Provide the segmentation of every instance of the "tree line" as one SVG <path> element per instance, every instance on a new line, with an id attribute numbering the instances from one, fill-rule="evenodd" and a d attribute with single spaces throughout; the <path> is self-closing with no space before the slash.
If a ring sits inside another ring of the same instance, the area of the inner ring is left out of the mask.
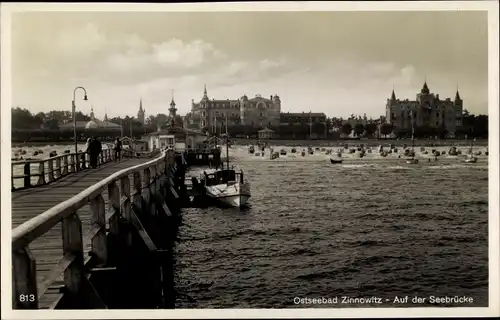
<path id="1" fill-rule="evenodd" d="M 72 111 L 51 111 L 46 113 L 40 112 L 33 114 L 28 110 L 17 107 L 11 109 L 11 116 L 12 130 L 36 130 L 40 129 L 51 130 L 58 130 L 65 121 L 72 121 Z M 167 126 L 168 115 L 160 113 L 155 116 L 152 115 L 147 118 L 144 125 L 136 118 L 127 116 L 122 118 L 120 117 L 115 117 L 108 119 L 108 121 L 119 125 L 121 125 L 126 132 L 132 126 L 133 131 L 139 131 L 145 127 L 150 130 L 157 130 L 158 124 L 162 130 Z M 76 121 L 90 121 L 91 119 L 89 115 L 83 114 L 80 110 L 75 113 Z M 177 115 L 175 121 L 177 126 L 183 126 L 183 118 Z"/>
<path id="2" fill-rule="evenodd" d="M 306 139 L 314 136 L 321 139 L 328 138 L 338 138 L 340 133 L 348 135 L 353 132 L 357 137 L 378 138 L 393 135 L 398 138 L 411 138 L 412 130 L 398 129 L 387 123 L 378 124 L 374 121 L 369 121 L 364 126 L 361 122 L 353 126 L 340 118 L 327 118 L 326 123 L 314 122 L 310 125 L 304 123 L 281 125 L 269 128 L 274 131 L 275 136 L 284 139 Z M 40 112 L 33 115 L 28 109 L 12 108 L 12 131 L 19 139 L 29 140 L 38 135 L 43 136 L 48 133 L 51 139 L 65 134 L 59 131 L 59 125 L 68 120 L 72 120 L 72 111 L 51 111 L 46 113 Z M 147 118 L 144 125 L 136 118 L 127 116 L 123 118 L 119 117 L 110 118 L 108 121 L 122 126 L 123 134 L 127 136 L 138 136 L 156 131 L 157 128 L 164 129 L 169 125 L 168 121 L 169 117 L 165 114 L 152 115 Z M 473 115 L 464 109 L 463 118 L 463 126 L 454 133 L 457 138 L 471 137 L 488 138 L 488 115 Z M 424 138 L 437 136 L 441 138 L 446 137 L 448 133 L 445 127 L 433 128 L 425 126 L 414 128 L 414 138 Z M 256 128 L 252 126 L 239 124 L 228 127 L 228 133 L 232 136 L 247 136 L 256 137 L 262 128 Z M 90 117 L 77 110 L 76 115 L 76 121 L 91 121 Z M 92 132 L 100 136 L 105 135 L 109 131 L 104 128 L 92 129 Z M 176 126 L 183 127 L 183 120 L 181 116 L 177 115 L 175 120 Z M 213 128 L 204 130 L 213 134 Z M 32 132 L 27 135 L 26 131 Z M 220 128 L 216 131 L 220 133 Z M 333 129 L 338 128 L 337 132 Z"/>

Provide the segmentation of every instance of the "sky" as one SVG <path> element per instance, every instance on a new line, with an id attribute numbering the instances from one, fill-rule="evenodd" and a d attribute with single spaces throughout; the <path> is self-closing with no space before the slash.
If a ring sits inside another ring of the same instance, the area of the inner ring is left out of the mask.
<path id="1" fill-rule="evenodd" d="M 200 101 L 205 83 L 210 99 L 236 99 L 245 94 L 252 97 L 260 93 L 264 98 L 278 93 L 282 102 L 282 112 L 323 112 L 329 116 L 344 117 L 354 114 L 377 118 L 385 113 L 385 103 L 394 87 L 397 99 L 414 99 L 426 80 L 431 91 L 439 94 L 441 98 L 454 97 L 458 85 L 465 109 L 473 113 L 488 113 L 488 41 L 486 12 L 421 11 L 363 12 L 359 11 L 273 12 L 46 12 L 13 13 L 11 18 L 12 92 L 12 104 L 31 111 L 70 110 L 74 87 L 82 86 L 87 89 L 89 101 L 84 103 L 82 91 L 76 93 L 76 107 L 88 114 L 92 106 L 97 117 L 136 116 L 141 98 L 147 115 L 167 112 L 173 92 L 179 115 L 190 111 L 192 99 Z"/>

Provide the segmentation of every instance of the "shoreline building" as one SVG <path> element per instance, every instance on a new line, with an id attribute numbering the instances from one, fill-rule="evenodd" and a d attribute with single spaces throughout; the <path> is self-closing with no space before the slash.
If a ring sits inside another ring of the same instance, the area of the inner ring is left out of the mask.
<path id="1" fill-rule="evenodd" d="M 277 126 L 280 124 L 281 102 L 278 95 L 270 96 L 270 98 L 265 98 L 257 94 L 252 99 L 244 95 L 239 99 L 226 100 L 209 98 L 207 93 L 206 84 L 205 86 L 203 96 L 199 102 L 192 100 L 191 107 L 191 111 L 185 116 L 186 122 L 186 126 L 201 129 L 207 129 L 211 132 L 219 131 L 224 127 L 227 119 L 228 126 L 239 125 L 249 125 L 256 128 L 261 128 Z"/>
<path id="2" fill-rule="evenodd" d="M 115 131 L 121 131 L 122 127 L 121 125 L 108 121 L 107 113 L 105 113 L 104 120 L 100 120 L 95 117 L 93 108 L 92 106 L 90 116 L 90 121 L 76 121 L 76 130 L 92 130 L 97 129 Z M 74 126 L 72 121 L 67 121 L 69 122 L 59 125 L 59 130 L 73 130 Z"/>
<path id="3" fill-rule="evenodd" d="M 454 100 L 450 98 L 440 99 L 439 94 L 431 93 L 425 80 L 421 90 L 416 96 L 416 100 L 403 99 L 403 100 L 397 99 L 393 89 L 391 97 L 387 99 L 386 108 L 386 118 L 388 123 L 392 125 L 395 130 L 407 130 L 411 132 L 412 126 L 412 122 L 416 127 L 427 127 L 433 129 L 446 129 L 449 136 L 454 136 L 456 131 L 462 127 L 463 101 L 460 96 L 458 88 Z"/>
<path id="4" fill-rule="evenodd" d="M 171 148 L 177 151 L 184 151 L 187 149 L 194 149 L 203 147 L 206 136 L 200 131 L 186 128 L 180 124 L 176 122 L 177 110 L 173 92 L 172 93 L 172 98 L 170 103 L 169 112 L 167 119 L 166 127 L 162 130 L 160 124 L 157 125 L 157 131 L 149 134 L 144 137 L 150 151 L 157 149 L 164 150 L 162 149 Z"/>

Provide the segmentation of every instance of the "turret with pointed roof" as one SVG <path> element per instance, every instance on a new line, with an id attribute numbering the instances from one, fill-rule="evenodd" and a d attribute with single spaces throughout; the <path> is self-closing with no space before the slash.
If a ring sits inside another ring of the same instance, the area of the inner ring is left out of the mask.
<path id="1" fill-rule="evenodd" d="M 176 104 L 174 100 L 174 92 L 172 89 L 172 99 L 170 105 L 169 112 L 169 116 L 172 128 L 174 125 L 175 127 L 175 120 L 177 108 L 176 110 Z"/>
<path id="2" fill-rule="evenodd" d="M 421 90 L 421 93 L 424 94 L 429 94 L 430 92 L 426 81 L 425 81 Z"/>
<path id="3" fill-rule="evenodd" d="M 205 83 L 204 88 L 203 100 L 207 100 L 209 99 L 208 97 L 206 84 Z"/>

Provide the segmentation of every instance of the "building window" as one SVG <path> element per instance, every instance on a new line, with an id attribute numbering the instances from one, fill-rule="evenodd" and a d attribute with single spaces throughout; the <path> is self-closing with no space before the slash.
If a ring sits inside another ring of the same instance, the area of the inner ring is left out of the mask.
<path id="1" fill-rule="evenodd" d="M 264 114 L 260 113 L 260 117 L 264 116 L 262 115 Z"/>
<path id="2" fill-rule="evenodd" d="M 461 126 L 461 121 L 460 120 L 456 120 L 456 124 L 455 122 L 456 126 Z"/>

